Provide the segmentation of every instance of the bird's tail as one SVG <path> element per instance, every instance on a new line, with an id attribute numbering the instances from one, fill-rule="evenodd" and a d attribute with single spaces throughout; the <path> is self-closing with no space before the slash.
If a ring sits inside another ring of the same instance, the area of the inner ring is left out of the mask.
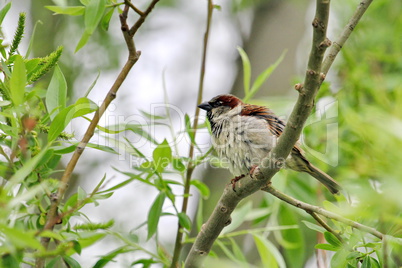
<path id="1" fill-rule="evenodd" d="M 310 163 L 309 162 L 308 168 L 309 169 L 304 171 L 306 172 L 322 183 L 325 187 L 327 187 L 332 194 L 337 194 L 342 188 L 334 179 L 327 174 L 316 167 Z"/>

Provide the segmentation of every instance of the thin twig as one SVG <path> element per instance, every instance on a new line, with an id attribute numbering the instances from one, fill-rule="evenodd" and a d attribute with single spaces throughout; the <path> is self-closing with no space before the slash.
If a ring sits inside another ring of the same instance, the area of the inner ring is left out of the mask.
<path id="1" fill-rule="evenodd" d="M 126 43 L 129 54 L 127 61 L 123 67 L 114 83 L 99 108 L 96 112 L 81 141 L 78 145 L 66 167 L 65 172 L 63 173 L 57 193 L 51 201 L 51 205 L 47 215 L 47 219 L 43 230 L 52 230 L 59 219 L 57 211 L 59 205 L 66 191 L 72 174 L 78 161 L 84 150 L 87 144 L 94 134 L 95 129 L 98 124 L 100 119 L 109 105 L 115 98 L 118 90 L 126 78 L 131 69 L 139 58 L 141 52 L 136 50 L 133 38 L 133 33 L 131 36 L 127 23 L 127 15 L 130 7 L 126 4 L 122 14 L 120 15 L 121 27 Z M 45 258 L 37 258 L 35 266 L 38 268 L 42 268 L 45 262 Z M 146 15 L 141 17 L 137 22 L 141 20 L 137 27 L 142 25 L 146 17 L 151 11 L 157 1 L 151 3 L 152 7 Z M 44 237 L 40 240 L 44 248 L 47 248 L 49 243 L 49 238 Z"/>
<path id="2" fill-rule="evenodd" d="M 285 194 L 277 190 L 270 185 L 263 187 L 262 190 L 267 192 L 291 205 L 304 210 L 310 214 L 315 213 L 337 221 L 343 223 L 352 227 L 371 234 L 379 238 L 380 239 L 384 239 L 385 235 L 373 228 L 343 217 L 338 214 L 334 213 L 335 212 L 328 211 L 320 207 L 309 204 L 296 199 Z"/>
<path id="3" fill-rule="evenodd" d="M 198 89 L 197 105 L 201 103 L 203 94 L 205 72 L 206 66 L 206 58 L 208 42 L 212 16 L 213 10 L 213 4 L 212 0 L 208 0 L 208 4 L 207 21 L 206 30 L 204 36 L 202 58 L 200 72 L 199 88 Z M 184 189 L 183 200 L 181 212 L 186 213 L 187 211 L 190 187 L 191 178 L 195 167 L 192 161 L 188 162 L 185 182 Z M 177 267 L 182 247 L 183 229 L 179 221 L 176 237 L 175 244 L 171 268 Z M 193 124 L 192 128 L 194 131 L 194 139 L 198 125 L 199 109 L 198 106 L 195 110 L 195 115 Z M 191 142 L 188 155 L 189 159 L 193 159 L 194 155 L 194 144 Z"/>
<path id="4" fill-rule="evenodd" d="M 160 0 L 153 0 L 150 4 L 149 6 L 143 13 L 137 21 L 131 28 L 129 32 L 130 36 L 134 36 L 137 31 L 141 26 L 145 20 L 148 15 L 150 14 L 154 7 L 159 1 Z"/>
<path id="5" fill-rule="evenodd" d="M 321 72 L 325 75 L 327 74 L 329 70 L 337 55 L 349 37 L 356 26 L 367 9 L 373 0 L 362 0 L 359 4 L 353 15 L 347 24 L 338 38 L 332 44 L 323 63 Z"/>
<path id="6" fill-rule="evenodd" d="M 143 12 L 133 5 L 130 0 L 126 0 L 123 2 L 127 5 L 137 13 L 138 15 L 143 16 L 144 16 L 144 12 Z"/>
<path id="7" fill-rule="evenodd" d="M 305 211 L 308 213 L 323 227 L 329 232 L 335 235 L 338 239 L 340 241 L 343 243 L 344 241 L 342 237 L 340 236 L 338 232 L 337 232 L 324 221 L 316 212 L 310 211 Z"/>

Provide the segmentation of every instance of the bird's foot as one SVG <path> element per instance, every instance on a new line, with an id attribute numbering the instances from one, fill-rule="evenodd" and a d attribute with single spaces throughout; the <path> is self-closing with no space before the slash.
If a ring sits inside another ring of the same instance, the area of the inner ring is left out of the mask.
<path id="1" fill-rule="evenodd" d="M 246 176 L 247 175 L 243 174 L 239 176 L 237 176 L 231 180 L 232 188 L 234 192 L 236 192 L 235 187 L 235 183 Z"/>
<path id="2" fill-rule="evenodd" d="M 258 165 L 253 165 L 250 169 L 249 174 L 252 179 L 254 179 L 254 173 L 257 172 L 259 172 L 258 168 L 259 169 Z M 257 171 L 256 170 L 257 168 Z"/>

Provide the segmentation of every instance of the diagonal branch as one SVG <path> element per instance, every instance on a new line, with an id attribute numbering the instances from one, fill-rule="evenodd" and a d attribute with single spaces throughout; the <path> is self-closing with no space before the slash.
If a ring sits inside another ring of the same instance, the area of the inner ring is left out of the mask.
<path id="1" fill-rule="evenodd" d="M 373 0 L 362 0 L 359 4 L 353 15 L 347 24 L 338 38 L 332 44 L 323 63 L 321 72 L 325 75 L 327 74 L 335 59 L 337 55 L 349 37 L 356 26 L 367 9 Z"/>
<path id="2" fill-rule="evenodd" d="M 144 22 L 147 16 L 150 14 L 154 7 L 159 1 L 160 0 L 153 0 L 150 4 L 148 8 L 143 12 L 138 13 L 137 11 L 137 13 L 140 14 L 140 15 L 140 17 L 137 21 L 131 28 L 129 32 L 130 36 L 134 36 L 137 31 L 141 26 Z"/>
<path id="3" fill-rule="evenodd" d="M 323 208 L 306 203 L 289 196 L 277 190 L 270 185 L 269 185 L 261 189 L 267 192 L 291 205 L 304 210 L 308 213 L 311 214 L 315 213 L 337 221 L 343 223 L 352 227 L 371 234 L 375 236 L 380 239 L 384 239 L 385 235 L 373 228 L 354 221 L 343 217 L 333 212 L 325 210 Z M 328 229 L 325 226 L 323 227 Z"/>
<path id="4" fill-rule="evenodd" d="M 126 4 L 122 13 L 120 16 L 121 28 L 127 47 L 129 53 L 127 61 L 120 72 L 114 83 L 105 97 L 99 108 L 96 112 L 82 139 L 78 145 L 66 167 L 60 182 L 60 185 L 56 194 L 52 196 L 51 205 L 47 214 L 47 219 L 43 230 L 52 230 L 54 226 L 60 219 L 57 212 L 58 207 L 68 187 L 69 181 L 78 161 L 84 150 L 87 144 L 94 134 L 95 129 L 98 124 L 100 119 L 112 101 L 116 98 L 117 92 L 132 68 L 139 58 L 141 52 L 136 50 L 133 38 L 135 31 L 132 35 L 127 24 L 127 17 L 129 9 L 129 5 Z M 136 25 L 140 27 L 147 16 L 152 10 L 153 6 L 160 0 L 154 0 L 150 5 L 152 8 L 148 8 L 144 15 L 140 17 L 133 27 Z M 44 267 L 44 258 L 37 258 L 35 266 L 38 267 Z M 44 248 L 47 248 L 49 244 L 49 238 L 44 237 L 40 240 Z"/>

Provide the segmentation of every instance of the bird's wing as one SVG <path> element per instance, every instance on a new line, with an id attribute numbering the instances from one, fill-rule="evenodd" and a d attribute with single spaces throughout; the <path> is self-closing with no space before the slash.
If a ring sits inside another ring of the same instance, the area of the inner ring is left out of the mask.
<path id="1" fill-rule="evenodd" d="M 264 119 L 268 124 L 270 132 L 278 137 L 282 134 L 285 127 L 286 123 L 275 115 L 269 108 L 262 106 L 245 104 L 241 112 L 242 117 L 243 116 L 255 116 L 259 118 Z M 292 154 L 295 154 L 301 157 L 304 161 L 309 162 L 303 155 L 303 151 L 296 143 L 292 150 Z"/>

